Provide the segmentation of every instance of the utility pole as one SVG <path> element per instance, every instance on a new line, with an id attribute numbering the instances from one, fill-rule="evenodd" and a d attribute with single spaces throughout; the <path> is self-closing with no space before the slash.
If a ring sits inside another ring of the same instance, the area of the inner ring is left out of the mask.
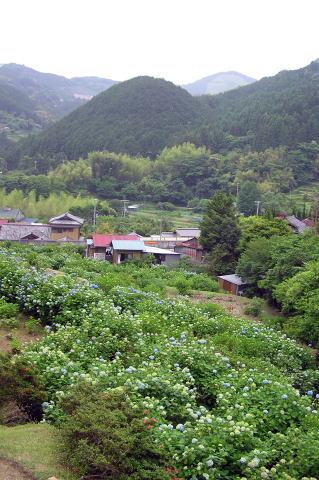
<path id="1" fill-rule="evenodd" d="M 163 246 L 161 245 L 162 239 L 162 231 L 163 225 L 162 210 L 162 206 L 160 206 L 160 246 Z"/>
<path id="2" fill-rule="evenodd" d="M 126 208 L 126 204 L 128 203 L 128 200 L 122 200 L 123 204 L 123 205 L 122 215 L 125 219 L 127 210 Z"/>
<path id="3" fill-rule="evenodd" d="M 96 226 L 96 222 L 97 210 L 96 211 L 97 207 L 97 199 L 94 199 L 94 203 L 93 218 L 93 223 L 94 227 Z"/>
<path id="4" fill-rule="evenodd" d="M 257 217 L 259 215 L 260 203 L 262 202 L 258 201 L 255 201 L 256 207 L 256 213 Z"/>

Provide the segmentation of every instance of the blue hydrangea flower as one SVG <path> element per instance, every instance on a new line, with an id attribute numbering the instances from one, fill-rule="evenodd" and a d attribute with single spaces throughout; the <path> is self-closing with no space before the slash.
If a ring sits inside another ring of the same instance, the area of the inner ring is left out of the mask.
<path id="1" fill-rule="evenodd" d="M 176 426 L 176 430 L 183 432 L 185 428 L 183 424 L 179 424 Z"/>

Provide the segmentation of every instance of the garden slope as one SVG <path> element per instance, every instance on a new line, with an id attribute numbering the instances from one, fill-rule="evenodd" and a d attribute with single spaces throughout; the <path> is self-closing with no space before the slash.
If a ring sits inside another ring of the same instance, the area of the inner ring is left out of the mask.
<path id="1" fill-rule="evenodd" d="M 47 421 L 63 421 L 64 416 L 59 400 L 80 379 L 93 382 L 103 390 L 124 389 L 135 407 L 148 410 L 145 414 L 154 420 L 150 433 L 153 441 L 164 446 L 171 460 L 170 466 L 178 469 L 180 478 L 229 479 L 245 478 L 252 480 L 263 478 L 314 479 L 318 474 L 319 443 L 318 436 L 319 420 L 317 409 L 319 394 L 319 380 L 310 351 L 276 331 L 211 310 L 207 313 L 184 300 L 171 301 L 135 288 L 118 288 L 118 281 L 135 273 L 138 278 L 147 276 L 147 268 L 128 265 L 121 268 L 101 262 L 94 262 L 58 248 L 14 246 L 0 251 L 0 294 L 19 304 L 24 311 L 36 315 L 47 326 L 48 335 L 37 343 L 27 346 L 21 356 L 35 367 L 48 394 L 48 401 L 42 404 Z M 63 268 L 65 276 L 51 275 L 42 268 Z M 166 269 L 160 266 L 159 271 L 165 275 Z M 29 258 L 36 267 L 30 268 Z M 185 272 L 186 277 L 196 275 Z"/>

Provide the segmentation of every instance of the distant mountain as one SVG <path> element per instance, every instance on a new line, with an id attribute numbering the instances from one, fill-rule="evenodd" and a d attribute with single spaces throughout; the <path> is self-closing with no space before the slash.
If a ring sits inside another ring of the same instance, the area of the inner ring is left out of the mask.
<path id="1" fill-rule="evenodd" d="M 48 73 L 42 73 L 25 66 L 11 63 L 0 66 L 0 80 L 17 89 L 25 94 L 38 105 L 38 108 L 42 115 L 44 121 L 56 120 L 75 109 L 93 96 L 108 88 L 116 82 L 112 80 L 95 77 L 79 77 L 71 79 L 61 76 Z"/>
<path id="2" fill-rule="evenodd" d="M 155 156 L 158 152 L 166 146 L 181 142 L 189 132 L 200 126 L 208 117 L 209 108 L 201 105 L 198 99 L 193 97 L 183 89 L 165 80 L 142 76 L 115 85 L 95 97 L 87 103 L 42 132 L 20 143 L 19 148 L 21 155 L 40 155 L 64 157 L 75 159 L 93 150 L 108 150 L 116 152 L 123 152 L 135 155 Z"/>
<path id="3" fill-rule="evenodd" d="M 201 79 L 189 84 L 183 85 L 183 88 L 187 90 L 191 95 L 197 96 L 205 94 L 210 94 L 212 95 L 228 91 L 237 88 L 237 87 L 247 85 L 257 81 L 250 77 L 234 71 L 230 71 L 228 72 L 221 72 Z"/>
<path id="4" fill-rule="evenodd" d="M 221 133 L 226 139 L 222 147 L 228 149 L 242 147 L 246 145 L 258 150 L 281 145 L 293 147 L 302 142 L 319 141 L 319 63 L 316 61 L 305 67 L 297 70 L 283 71 L 272 77 L 267 77 L 246 86 L 214 96 L 210 95 L 201 96 L 200 101 L 212 110 L 213 120 L 205 128 L 203 140 L 199 137 L 197 141 L 205 144 L 204 138 L 209 137 L 208 130 Z"/>

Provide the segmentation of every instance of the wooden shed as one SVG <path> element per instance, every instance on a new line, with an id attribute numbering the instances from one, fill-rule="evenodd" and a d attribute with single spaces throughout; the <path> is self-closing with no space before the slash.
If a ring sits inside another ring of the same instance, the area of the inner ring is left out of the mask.
<path id="1" fill-rule="evenodd" d="M 244 288 L 246 284 L 241 278 L 235 274 L 232 274 L 228 275 L 218 276 L 219 287 L 222 289 L 235 295 L 242 295 Z"/>

